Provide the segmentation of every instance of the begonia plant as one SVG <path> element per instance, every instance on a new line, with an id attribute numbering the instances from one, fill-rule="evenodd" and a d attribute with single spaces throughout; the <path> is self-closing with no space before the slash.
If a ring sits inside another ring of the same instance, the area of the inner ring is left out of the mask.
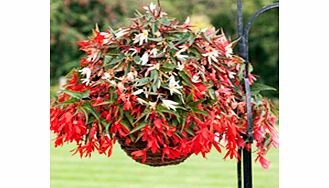
<path id="1" fill-rule="evenodd" d="M 79 66 L 74 69 L 67 75 L 68 81 L 51 105 L 51 129 L 56 136 L 55 141 L 55 146 L 60 146 L 64 143 L 73 142 L 77 145 L 72 153 L 79 153 L 81 157 L 90 156 L 93 151 L 111 156 L 113 145 L 117 140 L 121 140 L 127 145 L 133 145 L 139 142 L 145 143 L 144 147 L 131 153 L 131 157 L 143 163 L 150 154 L 161 154 L 162 160 L 166 158 L 173 159 L 201 153 L 205 157 L 213 147 L 220 153 L 225 149 L 225 157 L 240 159 L 237 149 L 246 147 L 247 123 L 246 104 L 243 80 L 245 65 L 243 59 L 233 53 L 233 48 L 238 41 L 232 42 L 227 38 L 222 30 L 206 29 L 196 32 L 192 31 L 189 17 L 181 25 L 177 20 L 169 18 L 165 12 L 152 4 L 145 7 L 145 15 L 137 12 L 130 25 L 116 30 L 111 28 L 101 33 L 96 26 L 88 40 L 78 42 L 80 49 L 86 53 Z M 267 169 L 269 162 L 263 157 L 271 146 L 278 147 L 278 136 L 275 127 L 275 119 L 272 103 L 257 92 L 252 97 L 252 105 L 255 146 L 257 150 L 257 158 L 263 167 Z M 256 80 L 254 74 L 250 74 L 249 81 L 251 85 Z"/>

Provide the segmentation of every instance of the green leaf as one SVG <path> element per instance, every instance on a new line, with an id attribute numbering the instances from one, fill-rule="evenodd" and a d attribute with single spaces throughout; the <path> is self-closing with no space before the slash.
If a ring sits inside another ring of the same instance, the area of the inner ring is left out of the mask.
<path id="1" fill-rule="evenodd" d="M 195 36 L 190 36 L 189 40 L 188 41 L 189 45 L 192 45 L 193 44 L 195 40 Z"/>
<path id="2" fill-rule="evenodd" d="M 121 61 L 124 57 L 124 56 L 123 52 L 122 54 L 111 60 L 109 64 L 112 65 L 112 64 L 116 64 L 116 63 Z"/>
<path id="3" fill-rule="evenodd" d="M 109 133 L 109 130 L 108 130 L 112 122 L 113 121 L 107 122 L 105 121 L 107 120 L 102 120 L 101 123 L 102 123 L 107 134 Z"/>
<path id="4" fill-rule="evenodd" d="M 137 64 L 141 63 L 140 62 L 140 57 L 139 56 L 135 56 L 134 58 L 134 62 Z"/>
<path id="5" fill-rule="evenodd" d="M 176 48 L 174 44 L 171 42 L 169 42 L 168 45 L 170 49 L 178 50 L 178 48 Z"/>
<path id="6" fill-rule="evenodd" d="M 150 109 L 148 108 L 146 108 L 140 115 L 138 118 L 133 124 L 135 124 L 139 121 L 144 117 L 150 113 Z"/>
<path id="7" fill-rule="evenodd" d="M 59 102 L 60 105 L 73 104 L 78 101 L 76 98 L 72 98 L 72 99 L 62 102 Z"/>
<path id="8" fill-rule="evenodd" d="M 139 133 L 135 141 L 133 142 L 136 143 L 137 143 L 138 140 L 143 137 L 143 134 L 141 133 Z"/>
<path id="9" fill-rule="evenodd" d="M 175 69 L 176 65 L 166 62 L 161 66 L 161 70 L 166 71 L 164 72 L 169 72 Z"/>
<path id="10" fill-rule="evenodd" d="M 171 121 L 170 125 L 174 127 L 178 127 L 178 123 L 179 124 L 177 120 L 178 119 L 171 119 Z"/>
<path id="11" fill-rule="evenodd" d="M 140 124 L 131 130 L 129 134 L 132 134 L 137 131 L 145 127 L 146 126 L 146 122 L 141 122 Z"/>
<path id="12" fill-rule="evenodd" d="M 119 121 L 121 121 L 123 118 L 124 112 L 123 114 L 123 109 L 121 108 L 117 108 L 116 113 L 115 111 L 115 116 L 117 116 L 117 115 L 120 111 L 120 114 L 118 120 Z"/>
<path id="13" fill-rule="evenodd" d="M 153 70 L 152 69 L 150 78 L 153 80 L 157 80 L 159 75 L 158 71 L 157 70 Z"/>
<path id="14" fill-rule="evenodd" d="M 161 113 L 167 113 L 175 115 L 175 118 L 176 116 L 178 122 L 180 123 L 181 121 L 180 117 L 181 117 L 176 111 L 170 110 L 160 105 L 158 105 L 156 109 L 156 112 Z"/>
<path id="15" fill-rule="evenodd" d="M 190 93 L 187 98 L 186 101 L 186 103 L 189 103 L 193 101 L 193 93 Z"/>
<path id="16" fill-rule="evenodd" d="M 79 109 L 85 114 L 86 118 L 85 123 L 88 124 L 88 117 L 89 119 L 88 113 L 83 107 L 79 106 Z"/>
<path id="17" fill-rule="evenodd" d="M 162 17 L 159 21 L 160 21 L 160 23 L 166 26 L 170 26 L 171 24 L 171 23 L 166 17 Z"/>
<path id="18" fill-rule="evenodd" d="M 263 84 L 258 83 L 254 83 L 251 87 L 250 89 L 252 94 L 255 95 L 262 91 L 269 90 L 275 91 L 277 90 L 273 87 Z"/>
<path id="19" fill-rule="evenodd" d="M 90 90 L 87 90 L 81 93 L 79 92 L 72 91 L 65 89 L 64 88 L 63 92 L 71 96 L 72 97 L 79 99 L 85 98 L 89 97 Z"/>
<path id="20" fill-rule="evenodd" d="M 179 36 L 178 38 L 178 42 L 175 44 L 178 45 L 183 44 L 187 42 L 187 40 L 188 42 L 191 36 L 192 35 L 188 32 L 184 33 L 184 34 Z"/>
<path id="21" fill-rule="evenodd" d="M 151 79 L 147 77 L 146 78 L 142 78 L 138 80 L 137 81 L 134 85 L 134 87 L 143 86 L 149 83 L 150 83 Z"/>
<path id="22" fill-rule="evenodd" d="M 132 127 L 127 119 L 123 119 L 120 121 L 120 125 L 121 123 L 127 130 L 131 130 L 132 128 Z"/>
<path id="23" fill-rule="evenodd" d="M 104 64 L 108 64 L 113 58 L 112 56 L 105 56 L 103 60 L 103 62 Z"/>
<path id="24" fill-rule="evenodd" d="M 183 130 L 185 126 L 187 118 L 187 113 L 183 113 L 182 116 L 183 117 L 181 125 L 182 125 L 180 132 L 180 134 Z"/>
<path id="25" fill-rule="evenodd" d="M 134 124 L 133 120 L 134 118 L 130 115 L 130 111 L 124 111 L 124 114 L 127 119 L 128 119 L 129 123 L 133 126 Z"/>
<path id="26" fill-rule="evenodd" d="M 208 100 L 203 104 L 208 105 L 212 105 L 218 101 L 215 99 L 211 100 Z"/>
<path id="27" fill-rule="evenodd" d="M 178 73 L 181 78 L 182 78 L 185 83 L 185 85 L 189 86 L 194 88 L 195 87 L 189 79 L 186 73 L 182 71 L 178 72 Z"/>
<path id="28" fill-rule="evenodd" d="M 205 101 L 207 99 L 205 98 L 201 99 L 193 102 L 190 102 L 188 105 L 191 107 L 195 107 L 199 104 Z"/>
<path id="29" fill-rule="evenodd" d="M 152 32 L 153 34 L 157 32 L 158 30 L 158 21 L 155 21 L 153 25 L 152 26 Z"/>
<path id="30" fill-rule="evenodd" d="M 214 100 L 215 99 L 216 99 L 215 93 L 214 89 L 210 88 L 209 90 L 208 88 L 208 91 L 210 98 Z"/>
<path id="31" fill-rule="evenodd" d="M 90 113 L 100 122 L 99 115 L 93 108 L 90 104 L 86 103 L 82 106 L 80 107 L 86 110 L 86 111 Z"/>
<path id="32" fill-rule="evenodd" d="M 185 131 L 189 134 L 193 136 L 195 136 L 195 135 L 192 130 L 191 130 L 188 128 L 186 128 Z"/>
<path id="33" fill-rule="evenodd" d="M 158 85 L 160 81 L 161 80 L 158 79 L 154 80 L 154 81 L 151 87 L 152 87 L 152 90 L 155 94 L 157 92 L 158 86 Z"/>
<path id="34" fill-rule="evenodd" d="M 238 74 L 239 80 L 242 80 L 243 76 L 244 76 L 245 64 L 241 64 Z"/>
<path id="35" fill-rule="evenodd" d="M 209 115 L 206 111 L 198 109 L 194 107 L 192 107 L 190 108 L 192 112 L 197 113 L 203 114 L 209 116 Z"/>
<path id="36" fill-rule="evenodd" d="M 154 38 L 148 37 L 148 40 L 158 42 L 160 42 L 164 39 L 162 37 L 156 38 Z"/>
<path id="37" fill-rule="evenodd" d="M 133 62 L 128 62 L 127 65 L 127 67 L 126 67 L 124 75 L 126 76 L 130 71 L 132 63 Z"/>
<path id="38" fill-rule="evenodd" d="M 109 104 L 113 104 L 113 101 L 107 101 L 100 103 L 93 106 L 99 106 Z"/>
<path id="39" fill-rule="evenodd" d="M 158 70 L 152 70 L 150 78 L 153 80 L 152 86 L 151 86 L 152 88 L 152 90 L 155 94 L 157 91 L 157 89 L 158 87 L 157 88 L 158 84 L 159 80 L 160 82 L 159 78 L 159 74 Z"/>

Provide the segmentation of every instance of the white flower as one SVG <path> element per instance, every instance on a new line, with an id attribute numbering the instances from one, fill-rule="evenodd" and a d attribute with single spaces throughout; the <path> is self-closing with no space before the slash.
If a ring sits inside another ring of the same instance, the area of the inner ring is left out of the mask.
<path id="1" fill-rule="evenodd" d="M 191 22 L 190 17 L 187 17 L 184 23 L 184 25 L 190 25 Z"/>
<path id="2" fill-rule="evenodd" d="M 186 59 L 187 57 L 188 59 L 188 55 L 182 55 L 181 53 L 186 51 L 187 50 L 189 46 L 185 44 L 186 45 L 182 45 L 178 47 L 181 48 L 180 50 L 176 52 L 174 56 L 175 56 L 180 60 L 181 60 L 185 61 Z"/>
<path id="3" fill-rule="evenodd" d="M 137 98 L 137 101 L 141 104 L 147 105 L 148 103 L 144 100 L 140 98 Z"/>
<path id="4" fill-rule="evenodd" d="M 67 82 L 67 78 L 63 76 L 62 75 L 59 79 L 59 87 L 62 89 Z"/>
<path id="5" fill-rule="evenodd" d="M 91 69 L 87 67 L 84 68 L 78 71 L 82 73 L 81 74 L 85 75 L 87 75 L 85 76 L 89 78 L 91 74 Z"/>
<path id="6" fill-rule="evenodd" d="M 152 1 L 149 6 L 151 11 L 154 12 L 155 8 L 156 10 L 156 6 Z"/>
<path id="7" fill-rule="evenodd" d="M 169 86 L 170 94 L 172 95 L 174 93 L 180 94 L 181 96 L 181 93 L 178 89 L 184 88 L 183 87 L 179 85 L 179 81 L 176 82 L 174 77 L 173 75 L 168 79 L 170 79 L 169 82 Z"/>
<path id="8" fill-rule="evenodd" d="M 215 136 L 214 138 L 216 142 L 219 142 L 220 141 L 219 136 L 221 135 L 217 132 L 216 131 Z"/>
<path id="9" fill-rule="evenodd" d="M 158 64 L 153 65 L 147 69 L 147 70 L 144 75 L 146 78 L 148 76 L 149 72 L 151 72 L 153 70 L 159 70 L 160 68 L 160 63 L 156 63 Z"/>
<path id="10" fill-rule="evenodd" d="M 90 79 L 84 78 L 86 79 L 81 79 L 83 85 L 84 82 L 86 85 L 89 85 L 90 81 Z"/>
<path id="11" fill-rule="evenodd" d="M 209 51 L 206 53 L 201 55 L 208 58 L 208 61 L 211 66 L 212 62 L 213 61 L 218 63 L 217 57 L 219 56 L 219 52 L 216 50 L 212 48 L 211 47 L 210 51 Z"/>
<path id="12" fill-rule="evenodd" d="M 194 74 L 191 81 L 194 83 L 197 83 L 201 82 L 200 79 L 199 75 L 195 74 L 195 76 Z"/>
<path id="13" fill-rule="evenodd" d="M 176 68 L 177 69 L 180 71 L 183 71 L 184 67 L 184 64 L 179 64 L 181 63 L 177 62 L 178 64 Z"/>
<path id="14" fill-rule="evenodd" d="M 161 37 L 161 33 L 158 31 L 157 30 L 154 34 L 155 36 L 160 37 Z"/>
<path id="15" fill-rule="evenodd" d="M 134 78 L 135 77 L 133 72 L 129 72 L 127 75 L 127 77 L 126 77 L 128 81 L 132 81 Z"/>
<path id="16" fill-rule="evenodd" d="M 142 89 L 138 89 L 137 91 L 133 92 L 133 96 L 134 94 L 135 96 L 140 94 L 143 93 L 144 90 Z"/>
<path id="17" fill-rule="evenodd" d="M 121 82 L 120 81 L 117 85 L 117 89 L 118 88 L 120 92 L 123 92 L 125 88 L 124 84 Z"/>
<path id="18" fill-rule="evenodd" d="M 153 57 L 157 56 L 158 50 L 159 49 L 153 48 L 150 52 L 150 53 Z"/>
<path id="19" fill-rule="evenodd" d="M 86 83 L 86 85 L 89 85 L 90 81 L 91 72 L 90 68 L 86 67 L 78 71 L 81 72 L 82 75 L 86 75 L 86 78 L 82 79 L 81 78 L 82 82 L 82 83 Z"/>
<path id="20" fill-rule="evenodd" d="M 92 62 L 94 62 L 97 58 L 100 51 L 99 49 L 91 49 L 90 51 L 90 55 L 88 55 L 87 60 L 87 61 Z"/>
<path id="21" fill-rule="evenodd" d="M 180 60 L 181 60 L 185 61 L 186 59 L 187 57 L 188 59 L 188 55 L 184 55 L 178 54 L 175 56 Z"/>
<path id="22" fill-rule="evenodd" d="M 112 85 L 112 86 L 117 87 L 117 83 L 114 81 L 112 80 L 108 82 Z"/>
<path id="23" fill-rule="evenodd" d="M 155 110 L 156 108 L 156 106 L 157 102 L 153 102 L 149 101 L 148 103 L 150 106 L 151 110 Z"/>
<path id="24" fill-rule="evenodd" d="M 225 47 L 225 56 L 229 58 L 233 57 L 232 56 L 233 51 L 232 48 L 232 43 L 228 45 Z"/>
<path id="25" fill-rule="evenodd" d="M 149 6 L 145 6 L 143 7 L 146 11 L 148 14 L 149 10 L 152 12 L 154 12 L 156 10 L 156 6 L 152 1 Z"/>
<path id="26" fill-rule="evenodd" d="M 146 65 L 148 61 L 149 57 L 148 53 L 146 51 L 141 58 L 139 64 L 144 65 Z"/>
<path id="27" fill-rule="evenodd" d="M 109 73 L 105 72 L 101 78 L 105 80 L 109 80 L 111 77 Z"/>
<path id="28" fill-rule="evenodd" d="M 138 52 L 137 49 L 133 48 L 129 48 L 128 51 L 132 51 L 131 56 L 133 56 Z"/>
<path id="29" fill-rule="evenodd" d="M 139 42 L 139 45 L 141 45 L 145 42 L 143 41 L 147 42 L 148 36 L 148 32 L 149 31 L 145 30 L 141 33 L 136 35 L 134 39 L 134 43 L 133 41 L 134 44 Z"/>
<path id="30" fill-rule="evenodd" d="M 172 110 L 176 111 L 177 106 L 179 103 L 169 100 L 163 99 L 161 99 L 163 103 L 162 104 L 163 106 L 170 110 L 170 109 L 174 109 Z"/>
<path id="31" fill-rule="evenodd" d="M 228 73 L 229 77 L 229 78 L 234 79 L 234 75 L 236 75 L 236 73 L 234 72 L 229 71 Z"/>
<path id="32" fill-rule="evenodd" d="M 103 43 L 101 44 L 106 44 L 110 42 L 111 36 L 111 34 L 106 32 L 100 32 L 100 35 L 104 36 Z"/>
<path id="33" fill-rule="evenodd" d="M 116 38 L 119 38 L 127 34 L 128 34 L 129 29 L 128 31 L 128 29 L 124 29 L 120 28 L 118 32 L 115 34 Z"/>
<path id="34" fill-rule="evenodd" d="M 151 14 L 152 12 L 155 16 L 157 14 L 156 7 L 156 6 L 152 1 L 149 6 L 146 6 L 142 7 L 146 10 L 146 13 L 150 13 L 151 10 Z"/>

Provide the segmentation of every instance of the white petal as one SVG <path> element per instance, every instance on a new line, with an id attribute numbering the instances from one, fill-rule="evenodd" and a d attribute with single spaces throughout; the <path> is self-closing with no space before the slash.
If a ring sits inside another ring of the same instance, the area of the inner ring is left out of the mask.
<path id="1" fill-rule="evenodd" d="M 142 65 L 146 65 L 148 61 L 149 57 L 147 52 L 145 52 L 142 57 L 141 59 L 141 63 Z"/>
<path id="2" fill-rule="evenodd" d="M 170 100 L 162 99 L 163 104 L 162 105 L 168 109 L 173 109 L 175 112 L 177 107 L 176 105 L 180 104 L 176 102 Z"/>
<path id="3" fill-rule="evenodd" d="M 133 92 L 133 95 L 138 95 L 142 93 L 143 93 L 144 90 L 142 89 L 138 89 L 137 91 Z"/>
<path id="4" fill-rule="evenodd" d="M 141 104 L 148 104 L 146 101 L 140 98 L 137 98 L 137 101 Z"/>
<path id="5" fill-rule="evenodd" d="M 150 10 L 153 12 L 156 8 L 156 5 L 152 2 L 151 1 L 149 8 L 150 6 Z"/>
<path id="6" fill-rule="evenodd" d="M 186 25 L 190 25 L 190 17 L 187 17 L 184 23 Z"/>

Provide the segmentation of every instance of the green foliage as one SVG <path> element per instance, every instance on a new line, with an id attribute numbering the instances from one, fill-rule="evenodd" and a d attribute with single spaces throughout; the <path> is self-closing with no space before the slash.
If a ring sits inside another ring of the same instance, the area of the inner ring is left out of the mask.
<path id="1" fill-rule="evenodd" d="M 73 67 L 78 65 L 81 57 L 82 53 L 76 44 L 77 41 L 84 39 L 89 35 L 92 28 L 97 23 L 101 31 L 107 29 L 109 25 L 115 25 L 115 29 L 126 24 L 129 20 L 127 18 L 133 17 L 135 9 L 141 9 L 141 5 L 145 5 L 156 0 L 67 0 L 63 1 L 51 0 L 51 12 L 50 16 L 51 22 L 51 28 L 50 32 L 51 36 L 51 83 L 56 84 L 59 77 L 66 74 Z M 262 82 L 276 88 L 276 91 L 264 91 L 264 94 L 270 97 L 278 97 L 279 90 L 278 59 L 278 10 L 271 10 L 257 18 L 251 29 L 249 41 L 250 49 L 250 60 L 254 67 L 254 73 L 260 76 L 257 78 Z M 236 30 L 236 1 L 200 0 L 179 1 L 175 0 L 161 0 L 161 5 L 171 17 L 175 17 L 180 21 L 184 21 L 187 16 L 191 16 L 193 24 L 193 19 L 197 19 L 197 15 L 210 18 L 211 24 L 217 28 L 224 28 L 226 35 L 233 39 L 237 39 Z M 251 1 L 243 1 L 243 13 L 245 22 L 257 10 L 266 5 L 275 2 L 272 0 L 255 0 Z"/>

